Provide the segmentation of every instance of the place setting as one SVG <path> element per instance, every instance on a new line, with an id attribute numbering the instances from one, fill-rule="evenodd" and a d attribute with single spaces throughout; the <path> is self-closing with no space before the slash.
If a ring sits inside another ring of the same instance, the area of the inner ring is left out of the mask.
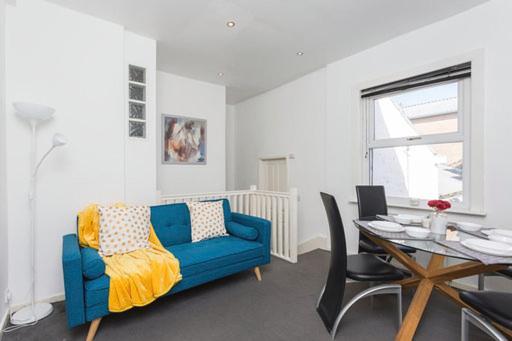
<path id="1" fill-rule="evenodd" d="M 393 216 L 378 216 L 378 218 L 384 220 L 376 220 L 367 223 L 367 229 L 371 232 L 382 237 L 390 239 L 411 240 L 433 240 L 434 238 L 430 230 L 421 226 L 424 218 L 420 216 L 400 214 Z"/>
<path id="2" fill-rule="evenodd" d="M 477 238 L 467 238 L 463 240 L 457 237 L 453 238 L 446 238 L 446 240 L 439 240 L 437 243 L 460 252 L 460 253 L 477 259 L 485 264 L 506 264 L 512 262 L 512 230 L 500 229 L 483 229 L 483 225 L 467 222 L 458 222 L 451 225 L 451 227 L 455 227 L 458 230 Z"/>
<path id="3" fill-rule="evenodd" d="M 407 214 L 383 215 L 377 215 L 377 220 L 367 222 L 365 227 L 370 232 L 382 238 L 393 240 L 415 240 L 432 241 L 442 246 L 455 251 L 462 255 L 476 259 L 485 264 L 506 264 L 512 262 L 512 230 L 484 228 L 483 225 L 471 222 L 456 222 L 448 221 L 447 216 L 444 212 L 452 206 L 444 200 L 431 200 L 428 205 L 435 210 L 429 217 Z"/>
<path id="4" fill-rule="evenodd" d="M 429 200 L 425 202 L 433 211 L 423 215 L 389 213 L 383 186 L 362 186 L 356 186 L 358 201 L 359 219 L 355 219 L 354 223 L 360 234 L 359 252 L 372 253 L 386 256 L 387 261 L 393 259 L 415 275 L 411 278 L 399 281 L 402 286 L 418 288 L 397 334 L 394 340 L 412 340 L 422 314 L 429 303 L 428 295 L 435 289 L 460 305 L 459 291 L 451 285 L 455 280 L 477 275 L 481 278 L 487 274 L 497 274 L 501 276 L 508 276 L 505 272 L 512 263 L 512 230 L 485 227 L 475 222 L 457 221 L 458 214 L 453 216 L 448 212 L 452 206 L 451 201 L 440 199 Z M 429 262 L 420 261 L 413 255 L 422 252 L 421 258 L 430 254 Z M 449 258 L 457 259 L 457 263 L 445 262 Z M 372 252 L 371 243 L 380 248 Z"/>

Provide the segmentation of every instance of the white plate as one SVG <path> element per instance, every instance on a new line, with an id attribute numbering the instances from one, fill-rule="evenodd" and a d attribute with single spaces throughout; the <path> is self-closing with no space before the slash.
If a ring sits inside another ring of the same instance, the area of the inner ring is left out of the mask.
<path id="1" fill-rule="evenodd" d="M 405 228 L 405 232 L 410 236 L 416 238 L 425 238 L 430 234 L 430 230 L 424 228 L 412 226 L 406 226 Z"/>
<path id="2" fill-rule="evenodd" d="M 512 256 L 512 246 L 504 243 L 486 240 L 474 238 L 472 239 L 467 239 L 462 241 L 461 244 L 466 247 L 472 250 L 484 253 L 491 255 L 508 257 Z"/>
<path id="3" fill-rule="evenodd" d="M 491 234 L 496 234 L 507 237 L 512 238 L 512 230 L 508 229 L 493 229 L 492 231 L 491 229 Z"/>
<path id="4" fill-rule="evenodd" d="M 512 245 L 512 238 L 510 237 L 503 236 L 498 234 L 492 234 L 488 236 L 489 240 L 493 241 L 498 242 L 504 243 Z"/>
<path id="5" fill-rule="evenodd" d="M 482 225 L 468 222 L 456 222 L 457 225 L 461 230 L 469 232 L 476 232 L 480 230 L 483 226 Z"/>
<path id="6" fill-rule="evenodd" d="M 395 216 L 394 215 L 394 220 L 399 223 L 404 224 L 421 224 L 423 219 L 423 217 L 421 216 L 405 214 L 399 214 Z"/>
<path id="7" fill-rule="evenodd" d="M 406 229 L 404 227 L 397 223 L 385 221 L 373 221 L 368 224 L 368 225 L 373 228 L 379 230 L 387 232 L 402 232 Z"/>

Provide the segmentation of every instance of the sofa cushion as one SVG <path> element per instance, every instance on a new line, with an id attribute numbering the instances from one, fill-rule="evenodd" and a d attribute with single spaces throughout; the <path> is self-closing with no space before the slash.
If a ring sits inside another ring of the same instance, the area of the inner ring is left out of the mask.
<path id="1" fill-rule="evenodd" d="M 180 203 L 178 204 L 174 204 L 154 206 L 151 207 L 151 222 L 155 231 L 160 241 L 164 247 L 179 244 L 191 242 L 190 218 L 189 211 L 185 203 Z"/>
<path id="2" fill-rule="evenodd" d="M 235 264 L 250 259 L 259 257 L 263 255 L 263 245 L 257 242 L 244 240 L 236 237 L 229 236 L 227 237 L 220 237 L 197 242 L 177 245 L 167 248 L 180 262 L 180 266 L 181 272 L 184 277 L 219 268 L 228 265 Z"/>
<path id="3" fill-rule="evenodd" d="M 256 240 L 258 237 L 258 232 L 255 228 L 247 226 L 238 223 L 232 222 L 230 222 L 226 224 L 227 228 L 227 231 L 232 235 L 242 239 L 249 240 Z"/>
<path id="4" fill-rule="evenodd" d="M 190 213 L 191 221 L 191 228 L 192 242 L 196 242 L 207 239 L 228 235 L 224 219 L 223 206 L 221 201 L 216 201 L 212 202 L 186 202 Z"/>
<path id="5" fill-rule="evenodd" d="M 190 215 L 186 203 L 179 203 L 177 204 L 172 204 L 153 206 L 151 208 L 151 222 L 158 237 L 163 246 L 166 247 L 191 242 L 191 234 Z M 232 221 L 231 211 L 229 201 L 225 199 L 222 199 L 225 224 Z"/>
<path id="6" fill-rule="evenodd" d="M 150 210 L 148 206 L 130 206 L 126 207 L 104 206 L 99 206 L 100 221 L 99 238 L 99 253 L 103 256 L 109 256 L 117 254 L 124 254 L 137 250 L 150 248 L 149 242 L 150 228 Z"/>
<path id="7" fill-rule="evenodd" d="M 232 220 L 232 214 L 229 201 L 226 199 L 216 199 L 214 200 L 206 200 L 211 202 L 220 200 L 223 202 L 223 206 L 224 218 L 225 223 L 231 222 Z"/>
<path id="8" fill-rule="evenodd" d="M 180 269 L 184 279 L 194 276 L 200 276 L 204 273 L 218 270 L 221 268 L 263 256 L 264 246 L 257 242 L 244 240 L 236 237 L 228 236 L 230 237 L 220 237 L 193 243 L 186 243 L 166 248 L 177 257 L 180 262 Z M 106 274 L 102 276 L 85 282 L 85 307 L 91 307 L 103 304 L 108 301 L 110 279 Z"/>
<path id="9" fill-rule="evenodd" d="M 85 281 L 85 307 L 91 307 L 102 304 L 108 303 L 110 278 L 107 275 L 103 275 L 95 279 Z"/>
<path id="10" fill-rule="evenodd" d="M 103 260 L 99 254 L 97 250 L 90 248 L 81 248 L 82 268 L 84 277 L 88 279 L 93 279 L 97 278 L 101 276 L 105 273 L 105 264 Z"/>

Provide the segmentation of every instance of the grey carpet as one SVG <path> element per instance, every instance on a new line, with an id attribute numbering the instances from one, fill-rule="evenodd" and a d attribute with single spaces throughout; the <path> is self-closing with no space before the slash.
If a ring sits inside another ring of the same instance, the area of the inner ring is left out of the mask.
<path id="1" fill-rule="evenodd" d="M 96 340 L 191 340 L 195 341 L 258 340 L 331 340 L 315 310 L 316 300 L 325 280 L 330 253 L 318 250 L 299 257 L 299 262 L 295 265 L 274 258 L 271 264 L 262 268 L 263 282 L 257 282 L 251 271 L 238 274 L 168 297 L 162 298 L 147 307 L 134 309 L 124 313 L 107 316 L 101 323 Z M 353 307 L 343 320 L 336 340 L 392 340 L 395 332 L 395 302 L 390 296 L 375 297 L 372 307 L 369 299 L 363 300 Z M 414 340 L 460 340 L 460 308 L 440 294 L 434 293 Z M 84 340 L 88 326 L 82 326 L 71 330 L 67 329 L 64 304 L 57 303 L 53 314 L 35 326 L 26 328 L 4 335 L 3 341 L 27 340 Z M 352 282 L 348 288 L 345 296 L 349 298 L 367 286 Z M 471 341 L 488 340 L 479 330 L 471 329 Z M 404 292 L 404 312 L 409 303 L 413 292 L 408 290 Z"/>

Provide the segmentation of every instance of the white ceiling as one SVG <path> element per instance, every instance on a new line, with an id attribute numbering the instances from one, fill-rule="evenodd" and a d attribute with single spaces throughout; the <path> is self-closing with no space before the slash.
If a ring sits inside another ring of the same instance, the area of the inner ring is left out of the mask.
<path id="1" fill-rule="evenodd" d="M 227 102 L 232 104 L 266 91 L 324 66 L 328 63 L 353 54 L 399 35 L 461 12 L 487 0 L 143 0 L 49 0 L 55 3 L 123 25 L 129 30 L 158 40 L 158 68 L 163 71 L 227 86 Z M 236 27 L 231 29 L 226 26 L 228 20 L 236 20 Z M 304 55 L 300 57 L 296 55 L 296 51 L 303 51 Z M 217 75 L 223 71 L 223 78 Z"/>

